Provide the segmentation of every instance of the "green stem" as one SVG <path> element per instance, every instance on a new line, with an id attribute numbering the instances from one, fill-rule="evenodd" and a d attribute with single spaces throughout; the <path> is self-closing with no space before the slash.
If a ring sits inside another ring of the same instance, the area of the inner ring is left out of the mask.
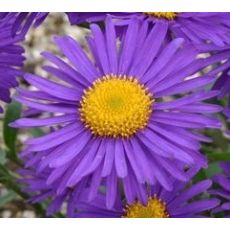
<path id="1" fill-rule="evenodd" d="M 29 195 L 21 191 L 20 187 L 16 182 L 16 178 L 13 177 L 4 166 L 0 164 L 0 182 L 7 188 L 14 191 L 15 192 L 24 199 L 28 199 L 29 197 Z M 46 212 L 42 206 L 43 205 L 38 204 L 34 204 L 35 210 L 38 215 L 42 217 L 44 217 L 46 214 Z"/>

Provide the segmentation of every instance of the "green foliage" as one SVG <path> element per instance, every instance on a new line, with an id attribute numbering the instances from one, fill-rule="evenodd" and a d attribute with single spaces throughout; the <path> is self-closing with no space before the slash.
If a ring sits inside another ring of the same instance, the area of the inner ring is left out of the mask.
<path id="1" fill-rule="evenodd" d="M 0 208 L 1 208 L 6 204 L 9 202 L 10 202 L 16 197 L 16 193 L 12 191 L 10 191 L 8 192 L 2 196 L 0 198 Z"/>
<path id="2" fill-rule="evenodd" d="M 4 152 L 1 148 L 0 150 L 0 164 L 3 165 L 7 162 L 6 155 L 5 150 Z"/>
<path id="3" fill-rule="evenodd" d="M 39 137 L 43 135 L 44 135 L 44 133 L 42 129 L 38 128 L 33 128 L 32 130 L 31 128 L 31 133 L 33 137 Z"/>
<path id="4" fill-rule="evenodd" d="M 12 103 L 7 106 L 4 119 L 3 122 L 3 135 L 4 143 L 6 147 L 6 151 L 7 155 L 8 158 L 15 162 L 19 162 L 17 155 L 17 151 L 16 147 L 17 141 L 17 136 L 18 130 L 14 128 L 9 127 L 9 125 L 8 124 L 14 121 L 20 117 L 21 111 L 21 104 L 18 103 L 14 101 Z"/>

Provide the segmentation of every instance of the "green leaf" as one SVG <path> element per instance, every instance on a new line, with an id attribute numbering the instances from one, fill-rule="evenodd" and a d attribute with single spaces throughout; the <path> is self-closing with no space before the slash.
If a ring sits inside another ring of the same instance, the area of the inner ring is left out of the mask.
<path id="1" fill-rule="evenodd" d="M 201 169 L 195 176 L 193 179 L 194 183 L 204 180 L 207 178 L 206 175 L 205 170 L 203 169 Z"/>
<path id="2" fill-rule="evenodd" d="M 6 159 L 6 154 L 1 148 L 0 150 L 0 164 L 4 165 L 5 164 L 7 160 Z"/>
<path id="3" fill-rule="evenodd" d="M 211 178 L 215 175 L 219 174 L 220 172 L 221 174 L 221 168 L 219 166 L 219 162 L 212 162 L 208 164 L 208 168 L 204 169 L 201 169 L 196 175 L 193 179 L 193 182 L 197 183 L 196 182 Z"/>
<path id="4" fill-rule="evenodd" d="M 13 200 L 16 196 L 16 195 L 13 191 L 9 191 L 9 192 L 0 197 L 0 209 L 2 207 L 9 202 Z"/>
<path id="5" fill-rule="evenodd" d="M 14 101 L 12 103 L 8 105 L 6 111 L 4 120 L 3 125 L 3 134 L 4 142 L 9 152 L 8 151 L 8 156 L 11 160 L 15 160 L 17 159 L 16 146 L 17 134 L 18 130 L 14 128 L 9 127 L 8 124 L 14 121 L 20 117 L 21 109 L 21 105 L 18 103 Z"/>
<path id="6" fill-rule="evenodd" d="M 209 165 L 207 169 L 205 169 L 206 178 L 210 178 L 213 177 L 213 176 L 218 174 L 221 173 L 221 168 L 219 166 L 219 162 L 212 162 L 214 163 L 209 163 Z"/>
<path id="7" fill-rule="evenodd" d="M 230 161 L 230 153 L 210 153 L 207 155 L 209 160 L 212 161 Z"/>
<path id="8" fill-rule="evenodd" d="M 44 131 L 42 129 L 38 128 L 33 128 L 32 130 L 31 128 L 31 133 L 33 136 L 34 137 L 39 137 L 44 135 Z"/>

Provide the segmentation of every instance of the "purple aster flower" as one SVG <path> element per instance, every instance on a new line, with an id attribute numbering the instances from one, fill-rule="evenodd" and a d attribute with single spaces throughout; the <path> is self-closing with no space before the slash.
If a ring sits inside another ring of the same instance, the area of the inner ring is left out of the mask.
<path id="1" fill-rule="evenodd" d="M 226 217 L 230 217 L 230 163 L 228 162 L 222 162 L 221 161 L 220 166 L 223 170 L 223 174 L 218 175 L 214 176 L 213 181 L 214 182 L 219 185 L 219 187 L 211 190 L 208 192 L 211 194 L 219 197 L 222 201 L 221 206 L 220 206 L 214 210 L 215 213 L 222 212 L 226 212 Z"/>
<path id="2" fill-rule="evenodd" d="M 203 50 L 211 49 L 215 49 L 218 47 L 225 47 L 226 45 L 230 45 L 230 13 L 209 12 L 183 12 L 179 13 L 173 12 L 148 12 L 118 13 L 102 13 L 69 13 L 68 15 L 71 23 L 75 24 L 86 21 L 91 22 L 100 21 L 104 20 L 107 14 L 111 14 L 113 16 L 118 19 L 123 19 L 117 24 L 126 24 L 134 17 L 140 18 L 154 24 L 161 22 L 168 23 L 168 37 L 171 41 L 172 38 L 179 37 L 183 38 L 187 41 L 197 45 Z M 204 44 L 208 44 L 208 46 L 203 46 Z M 198 45 L 202 44 L 202 46 Z"/>
<path id="3" fill-rule="evenodd" d="M 131 218 L 178 218 L 205 217 L 204 213 L 211 210 L 219 205 L 219 200 L 212 198 L 201 198 L 200 196 L 206 192 L 206 190 L 210 188 L 212 184 L 212 180 L 204 180 L 192 185 L 178 181 L 173 178 L 170 178 L 174 186 L 172 191 L 167 191 L 159 184 L 146 188 L 143 187 L 141 192 L 149 199 L 144 203 L 140 201 L 134 201 L 133 203 L 129 203 L 118 196 L 116 199 L 115 206 L 111 209 L 107 209 L 106 204 L 106 198 L 104 193 L 100 192 L 92 202 L 87 201 L 87 191 L 81 195 L 81 198 L 77 201 L 75 217 L 91 218 L 94 217 L 103 218 L 107 217 L 112 218 L 122 218 L 120 217 Z M 190 169 L 187 173 L 191 179 L 194 174 L 194 169 Z"/>
<path id="4" fill-rule="evenodd" d="M 220 128 L 220 122 L 208 114 L 221 111 L 220 106 L 208 104 L 204 101 L 217 95 L 218 91 L 205 91 L 204 87 L 213 82 L 214 78 L 212 73 L 195 78 L 191 76 L 206 66 L 219 61 L 229 56 L 230 50 L 206 59 L 197 59 L 197 52 L 192 46 L 183 44 L 183 39 L 177 38 L 166 45 L 165 40 L 167 34 L 168 24 L 159 22 L 150 30 L 146 21 L 132 20 L 122 36 L 119 46 L 114 24 L 110 17 L 106 17 L 104 33 L 96 24 L 91 25 L 92 36 L 87 38 L 93 60 L 91 60 L 76 41 L 69 36 L 55 37 L 55 42 L 69 62 L 65 62 L 60 58 L 49 52 L 44 52 L 43 56 L 54 65 L 43 68 L 57 78 L 55 82 L 33 74 L 25 74 L 26 81 L 39 90 L 31 91 L 23 89 L 18 89 L 19 95 L 16 99 L 30 108 L 40 110 L 42 117 L 33 119 L 29 118 L 22 118 L 14 122 L 11 126 L 18 127 L 56 127 L 55 131 L 41 137 L 29 139 L 25 142 L 27 146 L 22 155 L 26 156 L 32 152 L 41 160 L 36 165 L 38 172 L 49 169 L 50 174 L 47 179 L 47 184 L 60 183 L 56 193 L 61 194 L 65 189 L 73 187 L 87 176 L 92 176 L 91 199 L 95 196 L 98 188 L 102 180 L 106 180 L 107 191 L 107 206 L 112 207 L 115 201 L 116 187 L 119 179 L 126 189 L 129 184 L 137 183 L 142 184 L 146 182 L 152 185 L 158 181 L 166 190 L 173 190 L 173 185 L 168 175 L 172 175 L 179 180 L 186 181 L 182 165 L 197 165 L 204 168 L 207 164 L 206 159 L 199 151 L 201 141 L 211 140 L 195 131 L 205 128 Z M 125 189 L 126 196 L 133 197 L 132 192 Z"/>
<path id="5" fill-rule="evenodd" d="M 169 31 L 170 37 L 182 37 L 187 41 L 195 45 L 203 45 L 208 43 L 209 49 L 216 47 L 224 47 L 230 44 L 230 25 L 229 21 L 230 17 L 230 13 L 206 12 L 184 12 L 180 13 L 170 12 L 156 12 L 154 13 L 145 13 L 145 15 L 138 13 L 137 14 L 149 21 L 156 23 L 160 20 L 166 21 L 169 25 Z M 199 48 L 204 49 L 205 46 L 199 46 Z"/>
<path id="6" fill-rule="evenodd" d="M 22 40 L 22 36 L 12 36 L 12 29 L 14 22 L 14 17 L 9 17 L 9 15 L 4 13 L 0 13 L 0 101 L 9 102 L 11 101 L 10 94 L 10 88 L 16 87 L 17 85 L 16 77 L 22 75 L 22 71 L 20 70 L 23 65 L 24 58 L 23 55 L 24 49 L 16 43 Z M 0 106 L 0 112 L 2 112 L 1 104 Z"/>

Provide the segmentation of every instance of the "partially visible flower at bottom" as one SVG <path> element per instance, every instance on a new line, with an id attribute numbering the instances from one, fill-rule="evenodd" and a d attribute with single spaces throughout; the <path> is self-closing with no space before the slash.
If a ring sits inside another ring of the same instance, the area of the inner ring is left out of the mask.
<path id="1" fill-rule="evenodd" d="M 132 218 L 186 218 L 197 217 L 205 217 L 204 213 L 207 211 L 211 211 L 213 208 L 217 207 L 219 203 L 219 199 L 209 198 L 205 198 L 203 199 L 199 197 L 201 194 L 205 193 L 207 189 L 211 187 L 213 181 L 209 180 L 201 181 L 189 187 L 188 188 L 189 183 L 185 183 L 171 178 L 174 184 L 174 189 L 170 192 L 165 190 L 159 183 L 157 185 L 148 187 L 145 190 L 149 198 L 147 202 L 143 203 L 139 201 L 129 204 L 123 200 L 119 196 L 116 200 L 116 203 L 113 209 L 107 209 L 105 203 L 105 197 L 103 193 L 98 194 L 97 198 L 91 202 L 87 202 L 87 192 L 83 193 L 80 199 L 80 202 L 76 204 L 78 211 L 75 216 L 76 217 L 90 218 L 95 217 L 102 218 L 107 217 L 111 218 L 114 217 L 121 218 L 119 217 Z M 187 174 L 189 174 L 190 179 L 197 171 L 197 169 L 192 169 L 188 170 Z"/>
<path id="2" fill-rule="evenodd" d="M 214 210 L 215 213 L 224 212 L 226 212 L 226 216 L 224 217 L 230 217 L 230 163 L 228 162 L 222 162 L 221 161 L 220 166 L 223 170 L 223 174 L 220 174 L 213 177 L 213 182 L 219 186 L 218 188 L 213 189 L 208 192 L 211 194 L 220 197 L 222 201 L 221 206 L 220 206 Z"/>
<path id="3" fill-rule="evenodd" d="M 200 198 L 212 185 L 212 180 L 204 180 L 190 186 L 190 182 L 182 182 L 172 177 L 168 178 L 173 182 L 173 191 L 166 191 L 158 182 L 155 186 L 147 185 L 140 185 L 133 189 L 133 185 L 130 185 L 129 190 L 136 194 L 136 200 L 131 202 L 124 198 L 122 188 L 118 186 L 117 189 L 117 193 L 114 193 L 116 200 L 113 208 L 109 209 L 106 206 L 106 196 L 103 191 L 107 192 L 111 188 L 105 187 L 105 179 L 101 184 L 100 191 L 93 200 L 87 199 L 92 191 L 91 188 L 95 186 L 95 182 L 92 176 L 85 177 L 80 183 L 71 188 L 67 188 L 62 194 L 56 193 L 58 184 L 47 185 L 46 180 L 50 172 L 47 170 L 41 173 L 35 170 L 31 167 L 30 169 L 21 169 L 19 172 L 22 178 L 18 181 L 25 186 L 23 191 L 28 193 L 31 197 L 28 202 L 37 203 L 45 200 L 50 202 L 47 211 L 47 217 L 61 211 L 64 203 L 67 205 L 65 213 L 67 217 L 74 218 L 95 218 L 93 217 L 103 218 L 107 217 L 112 218 L 170 218 L 193 217 L 205 217 L 205 213 L 214 209 L 219 205 L 219 200 L 214 198 Z M 199 167 L 194 167 L 185 172 L 187 177 L 191 180 L 198 171 Z M 36 161 L 36 157 L 27 158 L 27 165 L 32 161 Z M 148 196 L 148 199 L 144 201 L 139 198 L 142 196 Z"/>

